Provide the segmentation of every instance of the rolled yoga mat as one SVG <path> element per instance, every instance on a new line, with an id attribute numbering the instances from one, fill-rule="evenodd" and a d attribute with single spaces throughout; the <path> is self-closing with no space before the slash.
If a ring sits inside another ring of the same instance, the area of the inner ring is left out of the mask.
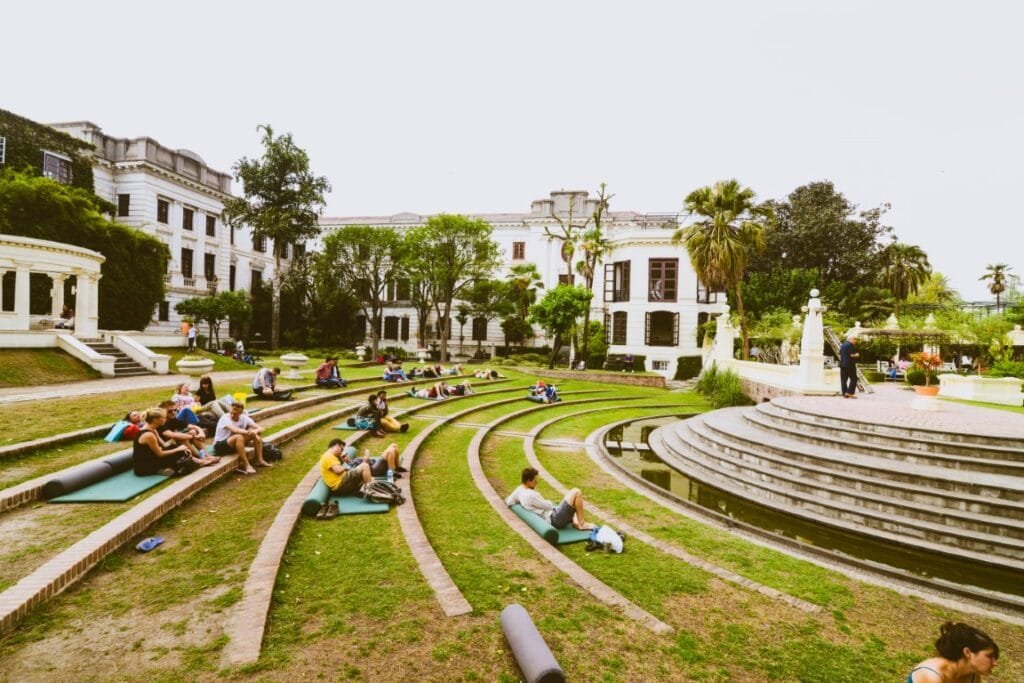
<path id="1" fill-rule="evenodd" d="M 127 451 L 104 458 L 102 462 L 108 463 L 115 473 L 120 473 L 132 469 L 133 463 L 132 453 Z"/>
<path id="2" fill-rule="evenodd" d="M 553 545 L 559 545 L 584 541 L 590 538 L 590 531 L 578 530 L 570 525 L 563 529 L 557 529 L 538 515 L 517 504 L 509 507 L 514 513 L 543 538 Z"/>
<path id="3" fill-rule="evenodd" d="M 123 502 L 131 499 L 167 480 L 168 476 L 156 474 L 143 476 L 137 475 L 132 471 L 124 471 L 67 494 L 51 499 L 49 503 L 82 503 Z"/>
<path id="4" fill-rule="evenodd" d="M 302 506 L 302 514 L 308 516 L 315 516 L 323 504 L 326 504 L 330 495 L 330 490 L 324 482 L 322 478 L 319 478 Z"/>
<path id="5" fill-rule="evenodd" d="M 501 627 L 527 683 L 563 683 L 565 679 L 564 673 L 526 611 L 521 605 L 514 603 L 504 607 L 500 616 Z"/>
<path id="6" fill-rule="evenodd" d="M 64 473 L 46 482 L 42 489 L 42 496 L 48 500 L 59 497 L 78 490 L 116 474 L 110 464 L 104 461 L 87 463 L 69 472 Z"/>

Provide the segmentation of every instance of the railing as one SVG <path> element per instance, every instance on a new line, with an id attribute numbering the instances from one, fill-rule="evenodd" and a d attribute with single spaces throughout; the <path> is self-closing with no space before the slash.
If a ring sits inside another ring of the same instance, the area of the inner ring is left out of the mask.
<path id="1" fill-rule="evenodd" d="M 183 278 L 183 287 L 188 288 L 195 288 L 195 278 Z"/>

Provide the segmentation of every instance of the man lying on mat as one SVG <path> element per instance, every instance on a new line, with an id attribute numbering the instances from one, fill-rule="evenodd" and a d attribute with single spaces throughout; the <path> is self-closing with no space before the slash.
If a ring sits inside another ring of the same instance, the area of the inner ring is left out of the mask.
<path id="1" fill-rule="evenodd" d="M 356 448 L 352 446 L 345 447 L 342 453 L 342 462 L 350 467 L 356 467 L 365 462 L 369 463 L 372 475 L 376 477 L 384 477 L 389 469 L 395 473 L 407 472 L 405 468 L 399 466 L 399 450 L 396 443 L 392 443 L 383 451 L 379 457 L 366 459 L 358 457 Z"/>
<path id="2" fill-rule="evenodd" d="M 505 502 L 510 506 L 517 504 L 539 516 L 557 529 L 562 529 L 571 524 L 577 529 L 588 530 L 595 528 L 595 525 L 587 523 L 584 518 L 584 500 L 580 489 L 574 488 L 568 491 L 562 501 L 556 506 L 535 490 L 538 482 L 539 471 L 531 466 L 522 470 L 521 485 L 515 489 Z"/>

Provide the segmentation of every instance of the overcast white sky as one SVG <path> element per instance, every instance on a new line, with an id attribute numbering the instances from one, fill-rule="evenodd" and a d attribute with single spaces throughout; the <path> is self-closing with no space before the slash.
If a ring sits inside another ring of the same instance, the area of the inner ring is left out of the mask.
<path id="1" fill-rule="evenodd" d="M 192 149 L 216 169 L 228 170 L 239 157 L 260 155 L 256 125 L 268 122 L 309 151 L 314 170 L 332 181 L 328 215 L 521 211 L 553 189 L 589 189 L 607 181 L 615 210 L 678 211 L 687 192 L 721 178 L 735 177 L 765 198 L 779 198 L 808 181 L 827 179 L 861 208 L 891 202 L 888 220 L 902 241 L 919 244 L 968 299 L 989 298 L 979 278 L 988 262 L 1005 261 L 1024 276 L 1024 233 L 1016 200 L 1024 187 L 1024 3 L 759 1 L 733 2 L 349 2 L 49 2 L 8 4 L 0 17 L 0 106 L 41 122 L 89 119 L 117 137 L 151 136 L 169 147 Z"/>

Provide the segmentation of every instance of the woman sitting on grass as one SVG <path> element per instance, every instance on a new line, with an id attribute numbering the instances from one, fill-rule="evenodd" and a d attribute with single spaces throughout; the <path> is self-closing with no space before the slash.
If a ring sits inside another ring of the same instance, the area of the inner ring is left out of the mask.
<path id="1" fill-rule="evenodd" d="M 197 402 L 201 405 L 201 410 L 208 411 L 220 418 L 226 412 L 221 404 L 217 399 L 212 380 L 210 376 L 204 375 L 200 379 L 196 395 Z"/>
<path id="2" fill-rule="evenodd" d="M 381 414 L 378 405 L 377 394 L 370 394 L 367 399 L 367 403 L 360 407 L 356 415 L 355 422 L 356 427 L 363 430 L 373 430 L 374 437 L 382 437 L 385 435 L 381 427 Z"/>
<path id="3" fill-rule="evenodd" d="M 171 398 L 178 410 L 177 418 L 189 424 L 198 424 L 198 419 L 195 414 L 195 408 L 193 407 L 196 402 L 191 393 L 189 382 L 185 382 L 177 386 L 177 391 Z"/>
<path id="4" fill-rule="evenodd" d="M 150 408 L 145 413 L 145 426 L 136 437 L 133 443 L 132 459 L 134 473 L 139 476 L 145 476 L 157 474 L 165 474 L 169 476 L 175 476 L 187 474 L 203 466 L 215 464 L 215 460 L 211 458 L 203 460 L 194 457 L 186 444 L 176 445 L 163 441 L 156 432 L 166 421 L 166 412 L 159 408 Z"/>
<path id="5" fill-rule="evenodd" d="M 385 432 L 406 432 L 409 428 L 408 424 L 401 424 L 398 420 L 393 417 L 389 416 L 389 408 L 387 402 L 387 392 L 382 390 L 377 392 L 376 397 L 376 407 L 379 417 L 379 428 Z"/>
<path id="6" fill-rule="evenodd" d="M 999 656 L 999 647 L 987 634 L 973 627 L 963 623 L 946 622 L 940 628 L 940 636 L 934 643 L 939 656 L 922 661 L 912 669 L 907 679 L 907 683 L 944 683 L 948 681 L 967 681 L 974 683 L 980 681 L 980 676 L 989 674 L 994 667 Z"/>

